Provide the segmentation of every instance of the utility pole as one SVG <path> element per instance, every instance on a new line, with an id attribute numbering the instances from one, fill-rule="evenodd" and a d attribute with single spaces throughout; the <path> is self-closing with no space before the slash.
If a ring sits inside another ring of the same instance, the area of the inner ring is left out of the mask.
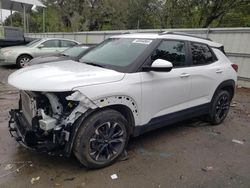
<path id="1" fill-rule="evenodd" d="M 26 33 L 26 8 L 24 4 L 22 4 L 23 6 L 23 21 L 24 33 Z"/>
<path id="2" fill-rule="evenodd" d="M 1 18 L 0 22 L 1 20 L 1 25 L 3 25 L 3 21 L 2 10 L 2 0 L 0 0 L 0 20 Z"/>
<path id="3" fill-rule="evenodd" d="M 11 26 L 13 26 L 13 22 L 12 13 L 12 8 L 10 11 L 10 14 Z"/>
<path id="4" fill-rule="evenodd" d="M 45 8 L 43 6 L 43 33 L 45 33 Z"/>

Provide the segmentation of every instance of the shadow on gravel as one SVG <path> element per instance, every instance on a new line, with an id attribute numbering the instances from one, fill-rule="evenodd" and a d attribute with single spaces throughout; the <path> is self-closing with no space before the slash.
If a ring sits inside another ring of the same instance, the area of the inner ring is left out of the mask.
<path id="1" fill-rule="evenodd" d="M 1 68 L 5 69 L 12 70 L 18 69 L 19 68 L 15 65 L 1 65 Z"/>

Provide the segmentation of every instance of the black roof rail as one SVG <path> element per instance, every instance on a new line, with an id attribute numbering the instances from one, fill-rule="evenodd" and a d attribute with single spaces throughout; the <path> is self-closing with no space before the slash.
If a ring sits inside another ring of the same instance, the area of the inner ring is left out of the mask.
<path id="1" fill-rule="evenodd" d="M 131 32 L 129 31 L 125 31 L 125 32 L 120 33 L 122 34 L 131 34 Z"/>
<path id="2" fill-rule="evenodd" d="M 192 34 L 185 33 L 181 32 L 165 31 L 163 32 L 158 34 L 161 35 L 170 35 L 168 34 L 172 35 L 170 34 L 175 35 L 187 36 L 201 39 L 212 41 L 210 38 L 196 36 Z"/>

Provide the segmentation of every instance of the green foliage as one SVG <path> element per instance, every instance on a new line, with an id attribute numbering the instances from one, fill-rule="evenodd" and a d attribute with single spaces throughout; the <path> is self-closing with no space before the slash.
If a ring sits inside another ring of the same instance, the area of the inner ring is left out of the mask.
<path id="1" fill-rule="evenodd" d="M 22 14 L 18 12 L 14 12 L 12 15 L 12 25 L 15 27 L 19 27 L 23 25 L 22 16 Z M 9 15 L 8 19 L 7 17 L 4 24 L 7 25 L 11 25 L 11 18 Z"/>
<path id="2" fill-rule="evenodd" d="M 43 0 L 43 2 L 46 6 L 45 13 L 45 26 L 46 32 L 88 31 L 97 30 L 109 30 L 132 29 L 177 28 L 213 27 L 250 27 L 250 4 L 249 0 L 165 0 Z M 39 8 L 28 13 L 29 32 L 43 32 L 43 10 Z M 13 26 L 22 27 L 23 23 L 22 13 L 15 12 L 12 16 Z M 10 16 L 5 21 L 5 25 L 10 25 L 11 21 Z"/>

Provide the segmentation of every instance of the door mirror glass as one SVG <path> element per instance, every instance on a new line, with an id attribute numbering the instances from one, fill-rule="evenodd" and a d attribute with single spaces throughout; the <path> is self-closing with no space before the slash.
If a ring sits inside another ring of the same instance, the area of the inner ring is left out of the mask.
<path id="1" fill-rule="evenodd" d="M 173 66 L 174 65 L 170 62 L 166 60 L 161 59 L 157 59 L 152 63 L 151 67 L 144 67 L 143 70 L 147 71 L 151 71 L 166 72 L 170 72 L 172 70 Z"/>

